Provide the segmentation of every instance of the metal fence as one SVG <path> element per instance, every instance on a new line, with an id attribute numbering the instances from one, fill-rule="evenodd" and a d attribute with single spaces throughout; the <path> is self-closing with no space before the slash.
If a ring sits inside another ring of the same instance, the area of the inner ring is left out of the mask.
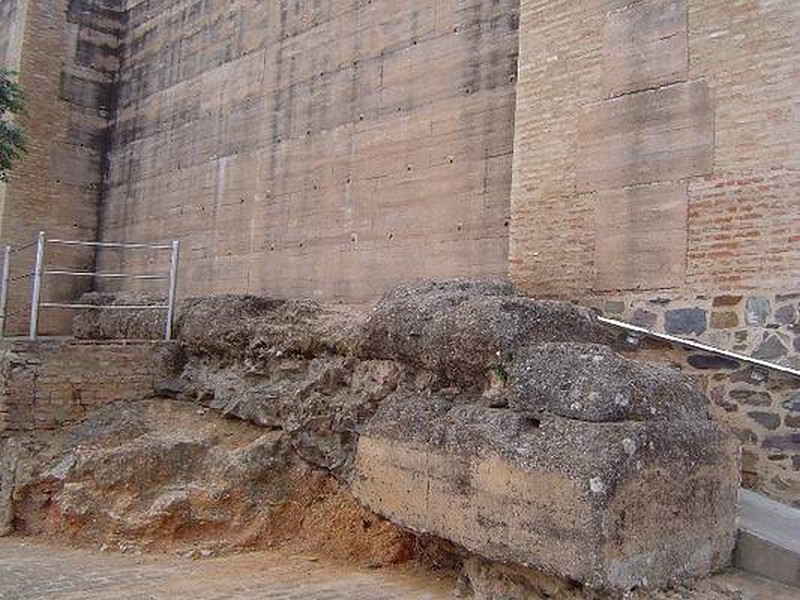
<path id="1" fill-rule="evenodd" d="M 8 311 L 8 299 L 10 284 L 31 277 L 30 305 L 30 315 L 28 339 L 36 341 L 38 334 L 40 309 L 93 310 L 101 309 L 112 310 L 160 310 L 166 312 L 164 339 L 171 340 L 174 322 L 180 242 L 176 240 L 163 244 L 129 243 L 86 241 L 47 238 L 45 232 L 40 232 L 33 242 L 15 247 L 5 245 L 3 252 L 4 257 L 0 285 L 0 338 L 4 337 L 7 317 L 12 316 Z M 44 277 L 66 277 L 108 279 L 125 279 L 159 281 L 168 281 L 167 304 L 145 305 L 101 305 L 76 303 L 42 302 L 42 295 Z M 169 269 L 168 273 L 143 274 L 69 270 L 56 268 L 45 269 L 45 253 L 48 246 L 62 246 L 166 251 L 170 252 Z M 35 246 L 35 257 L 33 269 L 14 277 L 10 276 L 10 265 L 13 257 L 22 251 Z"/>

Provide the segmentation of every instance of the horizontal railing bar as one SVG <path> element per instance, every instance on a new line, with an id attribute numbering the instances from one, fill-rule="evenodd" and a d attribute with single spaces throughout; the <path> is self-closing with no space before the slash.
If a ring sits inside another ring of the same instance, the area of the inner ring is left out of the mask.
<path id="1" fill-rule="evenodd" d="M 84 304 L 52 303 L 46 303 L 42 302 L 39 307 L 50 308 L 86 309 L 125 310 L 165 310 L 169 307 L 166 305 L 106 305 Z"/>
<path id="2" fill-rule="evenodd" d="M 795 369 L 753 357 L 715 347 L 696 341 L 650 330 L 621 321 L 598 316 L 600 322 L 648 337 L 699 350 L 741 362 L 795 376 L 800 378 L 800 370 Z"/>
<path id="3" fill-rule="evenodd" d="M 96 242 L 56 239 L 47 239 L 45 243 L 53 244 L 83 246 L 99 247 L 112 248 L 135 249 L 150 249 L 167 250 L 171 249 L 172 245 L 156 244 L 134 243 L 106 242 Z"/>
<path id="4" fill-rule="evenodd" d="M 44 271 L 45 275 L 81 276 L 90 276 L 104 278 L 126 278 L 148 280 L 165 280 L 170 277 L 167 275 L 158 275 L 154 274 L 150 275 L 144 274 L 136 275 L 138 274 L 112 273 L 92 272 L 57 270 Z"/>

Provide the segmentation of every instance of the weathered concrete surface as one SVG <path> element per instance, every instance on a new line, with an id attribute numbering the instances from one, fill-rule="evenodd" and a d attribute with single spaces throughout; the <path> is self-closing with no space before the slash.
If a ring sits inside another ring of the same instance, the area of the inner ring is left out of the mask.
<path id="1" fill-rule="evenodd" d="M 741 489 L 739 496 L 739 537 L 734 559 L 736 567 L 800 589 L 800 510 L 792 508 L 749 490 Z"/>
<path id="2" fill-rule="evenodd" d="M 184 294 L 250 293 L 369 304 L 394 284 L 420 277 L 503 276 L 507 273 L 508 216 L 517 62 L 518 0 L 470 0 L 463 2 L 360 0 L 198 3 L 192 0 L 169 2 L 132 2 L 129 6 L 116 126 L 109 158 L 108 191 L 104 199 L 102 235 L 107 239 L 147 240 L 168 235 L 184 239 L 181 279 Z M 144 270 L 150 258 L 140 253 L 102 252 L 101 264 Z"/>

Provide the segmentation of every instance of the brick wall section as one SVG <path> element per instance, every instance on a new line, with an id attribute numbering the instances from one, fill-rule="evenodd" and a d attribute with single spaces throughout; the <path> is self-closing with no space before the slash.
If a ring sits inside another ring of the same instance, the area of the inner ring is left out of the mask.
<path id="1" fill-rule="evenodd" d="M 29 139 L 29 153 L 12 173 L 0 219 L 0 239 L 13 245 L 31 241 L 39 230 L 45 230 L 50 237 L 86 240 L 96 239 L 109 114 L 115 109 L 114 82 L 118 65 L 118 48 L 123 16 L 120 0 L 39 0 L 25 3 L 20 0 L 0 0 L 0 10 L 9 10 L 14 3 L 27 6 L 19 66 L 20 80 L 27 97 L 27 116 L 21 119 Z M 48 266 L 90 271 L 95 259 L 92 249 L 63 247 L 45 256 Z M 44 285 L 44 298 L 51 300 L 72 300 L 91 287 L 91 278 L 53 278 Z M 70 315 L 47 310 L 42 316 L 42 332 L 47 333 L 66 333 L 69 329 Z M 22 281 L 12 287 L 10 311 L 22 311 L 26 307 L 29 290 L 28 281 Z M 34 254 L 32 249 L 14 257 L 11 270 L 18 275 L 32 268 Z M 26 327 L 27 313 L 11 321 L 11 333 L 19 333 Z"/>
<path id="2" fill-rule="evenodd" d="M 456 2 L 374 0 L 203 3 L 185 0 L 174 2 L 131 2 L 119 108 L 111 156 L 110 187 L 103 214 L 103 234 L 107 239 L 156 240 L 177 236 L 184 241 L 181 269 L 182 293 L 198 295 L 246 291 L 286 297 L 306 296 L 359 303 L 368 302 L 397 282 L 415 278 L 478 275 L 505 277 L 507 270 L 507 232 L 517 65 L 517 0 L 471 0 Z M 147 271 L 160 258 L 148 254 L 105 252 L 104 264 Z"/>
<path id="3" fill-rule="evenodd" d="M 723 0 L 593 0 L 581 2 L 523 0 L 521 4 L 520 53 L 510 251 L 510 278 L 532 294 L 571 297 L 586 294 L 660 290 L 677 294 L 701 294 L 796 291 L 800 238 L 797 191 L 800 162 L 800 122 L 797 118 L 800 20 L 795 1 L 738 4 Z"/>
<path id="4" fill-rule="evenodd" d="M 150 342 L 132 343 L 57 341 L 31 343 L 5 341 L 0 348 L 0 436 L 8 435 L 16 431 L 52 429 L 81 421 L 85 415 L 112 402 L 146 397 L 152 394 L 155 374 L 152 357 L 162 343 Z"/>

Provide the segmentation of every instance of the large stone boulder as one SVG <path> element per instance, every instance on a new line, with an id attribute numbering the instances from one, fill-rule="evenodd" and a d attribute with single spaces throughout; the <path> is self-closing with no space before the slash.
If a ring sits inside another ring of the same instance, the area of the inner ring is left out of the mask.
<path id="1" fill-rule="evenodd" d="M 594 588 L 618 592 L 640 587 L 662 587 L 707 574 L 728 564 L 734 544 L 736 494 L 739 482 L 739 450 L 735 439 L 707 417 L 706 400 L 679 375 L 631 362 L 593 345 L 554 345 L 531 350 L 512 371 L 509 408 L 495 408 L 437 395 L 396 397 L 382 407 L 359 438 L 353 494 L 373 510 L 413 530 L 440 535 L 491 561 L 531 567 Z"/>
<path id="2" fill-rule="evenodd" d="M 516 295 L 508 283 L 453 280 L 441 282 L 428 282 L 400 286 L 388 294 L 376 305 L 362 329 L 358 349 L 362 356 L 395 360 L 432 372 L 441 380 L 463 387 L 485 384 L 492 370 L 505 371 L 522 349 L 548 342 L 591 342 L 609 344 L 615 339 L 594 317 L 590 311 L 568 303 L 551 301 L 537 301 Z"/>

